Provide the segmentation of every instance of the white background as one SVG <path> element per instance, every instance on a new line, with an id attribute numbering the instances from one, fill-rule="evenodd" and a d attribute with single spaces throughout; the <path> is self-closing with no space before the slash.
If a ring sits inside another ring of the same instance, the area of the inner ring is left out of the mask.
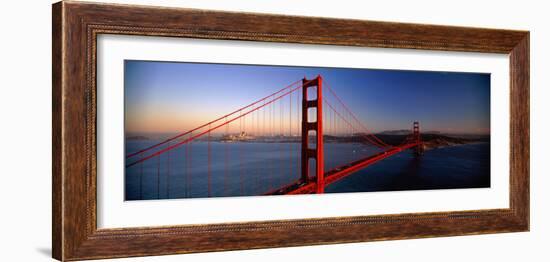
<path id="1" fill-rule="evenodd" d="M 507 55 L 458 52 L 427 51 L 311 45 L 212 40 L 110 35 L 100 35 L 98 42 L 98 136 L 97 146 L 98 152 L 98 228 L 157 226 L 168 225 L 250 221 L 404 213 L 485 209 L 509 207 L 509 79 L 509 60 Z M 378 192 L 339 194 L 257 197 L 234 197 L 211 199 L 184 199 L 165 201 L 124 201 L 124 135 L 123 125 L 124 59 L 140 60 L 233 63 L 310 66 L 330 66 L 334 67 L 473 72 L 491 73 L 491 139 L 504 142 L 491 143 L 491 188 L 440 190 Z"/>
<path id="2" fill-rule="evenodd" d="M 547 8 L 542 1 L 451 1 L 377 1 L 370 3 L 363 1 L 281 1 L 246 1 L 242 0 L 224 1 L 134 1 L 118 1 L 214 9 L 380 20 L 519 29 L 526 29 L 531 31 L 531 170 L 531 233 L 522 233 L 423 239 L 291 248 L 285 248 L 127 259 L 127 261 L 266 261 L 291 261 L 295 260 L 330 261 L 340 260 L 353 261 L 399 261 L 403 260 L 446 261 L 548 261 L 547 247 L 550 242 L 550 213 L 547 202 L 550 198 L 550 184 L 547 147 L 550 149 L 548 117 L 550 93 L 548 75 L 549 61 L 550 29 L 544 25 L 548 22 Z M 2 38 L 0 52 L 1 74 L 0 121 L 0 158 L 2 181 L 0 188 L 1 213 L 0 220 L 1 260 L 12 261 L 49 261 L 51 250 L 51 81 L 51 9 L 49 1 L 11 1 L 4 3 L 0 12 Z"/>

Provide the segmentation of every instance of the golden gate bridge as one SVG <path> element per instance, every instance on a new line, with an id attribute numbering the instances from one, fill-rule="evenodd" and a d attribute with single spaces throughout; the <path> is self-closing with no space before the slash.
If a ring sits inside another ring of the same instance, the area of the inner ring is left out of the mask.
<path id="1" fill-rule="evenodd" d="M 230 159 L 237 162 L 235 166 L 240 167 L 247 164 L 244 159 L 245 150 L 239 148 L 239 143 L 229 143 L 233 141 L 247 142 L 246 133 L 254 134 L 258 136 L 288 138 L 299 137 L 301 143 L 298 150 L 290 142 L 288 146 L 280 146 L 280 152 L 299 150 L 299 163 L 289 163 L 287 167 L 280 166 L 280 173 L 290 173 L 296 176 L 289 181 L 273 185 L 273 173 L 255 177 L 256 188 L 261 188 L 262 178 L 269 182 L 266 190 L 256 195 L 282 195 L 324 193 L 326 187 L 356 172 L 408 149 L 412 149 L 415 155 L 420 155 L 424 149 L 420 133 L 419 122 L 415 121 L 411 132 L 400 144 L 392 145 L 384 142 L 366 127 L 319 74 L 315 79 L 301 79 L 269 95 L 213 120 L 126 155 L 126 175 L 138 175 L 138 199 L 143 199 L 144 191 L 143 182 L 146 176 L 156 176 L 156 187 L 157 198 L 161 198 L 160 194 L 161 176 L 165 176 L 166 196 L 170 199 L 170 175 L 176 173 L 185 175 L 185 196 L 191 196 L 187 192 L 193 189 L 192 183 L 193 144 L 199 141 L 207 143 L 206 156 L 206 171 L 207 181 L 205 185 L 208 197 L 213 196 L 214 185 L 221 186 L 216 196 L 228 195 L 229 180 L 239 180 L 240 195 L 244 195 L 246 172 L 241 171 L 238 177 L 231 178 L 228 171 Z M 339 136 L 358 137 L 363 144 L 377 148 L 378 152 L 336 166 L 325 171 L 325 155 L 324 140 L 328 133 L 334 137 Z M 227 138 L 235 128 L 239 134 L 226 142 L 220 160 L 224 162 L 223 183 L 213 183 L 212 176 L 213 154 L 211 145 L 214 133 L 222 134 Z M 227 148 L 237 146 L 237 154 Z M 181 170 L 176 170 L 178 161 L 186 164 L 179 166 Z M 177 156 L 176 150 L 184 151 L 182 156 Z"/>

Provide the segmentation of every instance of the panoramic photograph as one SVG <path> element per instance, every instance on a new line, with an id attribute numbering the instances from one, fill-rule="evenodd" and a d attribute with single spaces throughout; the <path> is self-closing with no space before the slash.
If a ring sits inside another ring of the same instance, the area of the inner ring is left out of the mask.
<path id="1" fill-rule="evenodd" d="M 490 166 L 490 73 L 474 73 L 266 65 L 254 65 L 124 60 L 125 201 L 140 200 L 309 194 L 477 188 L 491 187 Z"/>

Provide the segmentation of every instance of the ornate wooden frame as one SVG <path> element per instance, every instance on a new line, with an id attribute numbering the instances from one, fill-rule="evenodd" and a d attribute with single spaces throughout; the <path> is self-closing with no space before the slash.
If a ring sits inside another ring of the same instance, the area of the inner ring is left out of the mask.
<path id="1" fill-rule="evenodd" d="M 397 23 L 224 12 L 187 9 L 72 2 L 58 2 L 53 5 L 53 95 L 53 153 L 53 257 L 60 260 L 75 260 L 260 248 L 445 236 L 528 231 L 529 225 L 529 32 L 504 30 Z M 261 222 L 188 225 L 142 228 L 98 229 L 96 223 L 96 43 L 98 34 L 118 34 L 260 41 L 433 50 L 503 53 L 510 55 L 510 140 L 510 208 L 472 211 L 424 213 L 290 220 Z"/>

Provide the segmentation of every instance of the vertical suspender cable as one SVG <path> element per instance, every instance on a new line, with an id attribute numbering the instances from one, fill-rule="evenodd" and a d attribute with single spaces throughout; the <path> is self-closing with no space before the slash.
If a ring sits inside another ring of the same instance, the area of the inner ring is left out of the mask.
<path id="1" fill-rule="evenodd" d="M 292 94 L 293 93 L 289 94 L 289 139 L 288 137 L 289 141 L 289 174 L 291 178 L 292 176 L 293 171 L 292 168 L 293 161 L 292 154 L 292 149 L 293 145 L 291 140 L 292 138 L 292 98 Z"/>
<path id="2" fill-rule="evenodd" d="M 228 166 L 228 142 L 230 141 L 225 141 L 224 146 L 224 170 L 223 189 L 223 195 L 227 196 L 228 195 L 227 192 Z M 225 128 L 225 139 L 229 139 L 228 135 L 229 127 L 229 123 Z M 225 117 L 225 121 L 227 122 L 227 117 Z"/>
<path id="3" fill-rule="evenodd" d="M 140 164 L 140 168 L 139 185 L 139 199 L 142 200 L 143 200 L 143 168 L 144 162 L 143 162 L 141 163 Z M 141 153 L 140 156 L 141 158 L 143 155 L 143 153 Z"/>
<path id="4" fill-rule="evenodd" d="M 167 153 L 167 167 L 166 184 L 166 193 L 167 199 L 170 199 L 170 166 L 170 156 L 171 152 L 169 150 Z M 170 146 L 171 142 L 170 143 L 169 141 L 168 146 Z"/>
<path id="5" fill-rule="evenodd" d="M 157 199 L 160 199 L 160 159 L 161 159 L 160 155 L 158 156 L 157 157 Z"/>
<path id="6" fill-rule="evenodd" d="M 243 175 L 242 156 L 242 141 L 239 141 L 243 138 L 241 137 L 243 134 L 243 125 L 242 110 L 240 113 L 241 116 L 240 121 L 240 130 L 238 140 L 239 145 L 237 146 L 238 148 L 239 168 L 239 180 L 240 194 L 242 197 L 243 193 Z"/>
<path id="7" fill-rule="evenodd" d="M 211 132 L 208 132 L 207 141 L 207 151 L 208 158 L 207 162 L 208 162 L 207 166 L 208 180 L 208 186 L 207 184 L 208 190 L 208 197 L 211 197 Z M 210 125 L 208 125 L 209 131 L 210 129 Z"/>

